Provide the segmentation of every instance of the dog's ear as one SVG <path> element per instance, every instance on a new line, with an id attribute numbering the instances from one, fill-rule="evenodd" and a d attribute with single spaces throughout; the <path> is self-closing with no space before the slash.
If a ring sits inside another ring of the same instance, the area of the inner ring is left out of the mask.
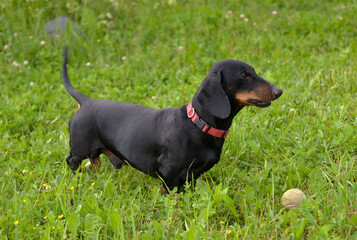
<path id="1" fill-rule="evenodd" d="M 210 113 L 215 116 L 221 119 L 225 119 L 229 116 L 231 112 L 231 108 L 229 100 L 227 95 L 222 87 L 221 80 L 221 73 L 210 73 L 205 79 L 202 83 L 195 95 L 196 98 L 199 104 L 203 107 Z"/>

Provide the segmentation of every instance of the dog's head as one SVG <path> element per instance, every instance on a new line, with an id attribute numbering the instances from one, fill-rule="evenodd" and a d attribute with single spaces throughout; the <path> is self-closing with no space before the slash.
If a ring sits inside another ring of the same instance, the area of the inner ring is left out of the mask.
<path id="1" fill-rule="evenodd" d="M 229 59 L 215 63 L 212 67 L 209 73 L 200 86 L 193 99 L 193 106 L 198 106 L 203 108 L 216 117 L 223 119 L 227 118 L 231 113 L 232 109 L 242 108 L 242 107 L 247 106 L 268 107 L 271 103 L 271 102 L 280 97 L 283 91 L 278 87 L 257 75 L 253 67 L 243 62 Z"/>

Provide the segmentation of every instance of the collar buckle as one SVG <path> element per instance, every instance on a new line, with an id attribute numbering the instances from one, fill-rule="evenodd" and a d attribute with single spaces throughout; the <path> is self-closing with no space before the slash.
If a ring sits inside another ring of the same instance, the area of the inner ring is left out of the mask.
<path id="1" fill-rule="evenodd" d="M 187 109 L 187 114 L 188 118 L 192 119 L 191 118 L 195 115 L 195 110 L 192 106 L 190 109 Z"/>

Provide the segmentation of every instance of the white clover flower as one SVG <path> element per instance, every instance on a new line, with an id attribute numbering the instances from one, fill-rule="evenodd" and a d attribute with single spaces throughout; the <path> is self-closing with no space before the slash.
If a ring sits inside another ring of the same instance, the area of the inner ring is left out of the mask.
<path id="1" fill-rule="evenodd" d="M 16 67 L 21 67 L 21 66 L 18 62 L 14 61 L 13 60 L 12 65 Z"/>

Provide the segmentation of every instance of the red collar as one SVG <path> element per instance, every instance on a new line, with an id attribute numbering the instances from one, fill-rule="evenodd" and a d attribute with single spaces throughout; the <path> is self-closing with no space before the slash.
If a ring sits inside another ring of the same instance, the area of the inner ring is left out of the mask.
<path id="1" fill-rule="evenodd" d="M 227 136 L 229 132 L 229 130 L 221 130 L 210 126 L 201 119 L 195 111 L 196 110 L 192 107 L 192 103 L 189 103 L 186 108 L 187 110 L 187 115 L 198 128 L 203 132 L 218 138 L 223 138 L 224 140 Z"/>

